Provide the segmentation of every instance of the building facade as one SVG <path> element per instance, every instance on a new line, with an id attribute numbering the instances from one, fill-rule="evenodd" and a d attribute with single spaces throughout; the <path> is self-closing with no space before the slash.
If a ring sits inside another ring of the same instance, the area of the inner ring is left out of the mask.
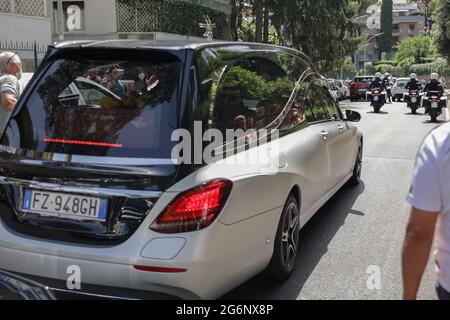
<path id="1" fill-rule="evenodd" d="M 90 39 L 102 40 L 107 39 L 147 39 L 151 40 L 166 39 L 175 39 L 203 37 L 205 30 L 200 27 L 198 23 L 205 23 L 207 15 L 215 25 L 213 29 L 215 39 L 230 39 L 229 20 L 231 9 L 229 0 L 0 0 L 0 51 L 8 50 L 18 52 L 24 61 L 26 71 L 33 71 L 46 52 L 48 45 L 59 41 Z"/>
<path id="2" fill-rule="evenodd" d="M 425 33 L 425 23 L 424 8 L 422 4 L 405 0 L 393 0 L 393 29 L 392 40 L 394 45 L 393 48 L 393 53 L 395 53 L 397 44 L 401 41 L 408 37 L 423 34 Z M 364 61 L 369 62 L 379 62 L 378 43 L 379 38 L 375 36 L 367 45 L 360 48 L 355 56 L 356 60 L 356 64 L 359 69 L 364 69 Z M 365 29 L 362 34 L 370 38 L 380 33 L 380 29 L 372 28 L 374 29 L 366 28 Z M 381 14 L 381 8 L 378 13 Z"/>
<path id="3" fill-rule="evenodd" d="M 206 14 L 216 25 L 214 32 L 214 37 L 220 39 L 227 39 L 229 35 L 229 17 L 231 10 L 229 0 L 47 0 L 47 8 L 52 8 L 48 12 L 52 22 L 52 36 L 54 41 L 86 39 L 125 39 L 129 38 L 146 39 L 168 39 L 192 37 L 202 37 L 204 31 L 200 28 L 199 23 L 204 23 Z"/>

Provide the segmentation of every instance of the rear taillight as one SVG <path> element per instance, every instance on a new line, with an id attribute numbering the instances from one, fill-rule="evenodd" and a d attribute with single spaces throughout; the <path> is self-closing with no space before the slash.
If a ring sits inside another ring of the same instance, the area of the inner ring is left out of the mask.
<path id="1" fill-rule="evenodd" d="M 439 98 L 436 96 L 432 96 L 433 101 L 434 100 L 437 100 Z"/>
<path id="2" fill-rule="evenodd" d="M 356 87 L 356 83 L 351 83 L 351 89 L 355 89 Z"/>
<path id="3" fill-rule="evenodd" d="M 220 179 L 221 180 L 214 180 L 205 184 L 186 191 L 177 196 L 150 226 L 152 230 L 163 233 L 178 233 L 194 231 L 208 227 L 219 215 L 227 200 L 231 191 L 232 185 L 232 181 Z"/>

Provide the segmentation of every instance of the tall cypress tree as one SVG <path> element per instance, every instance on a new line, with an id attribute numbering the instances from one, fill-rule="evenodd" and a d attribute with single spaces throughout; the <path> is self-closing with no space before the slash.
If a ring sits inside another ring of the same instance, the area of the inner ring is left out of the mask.
<path id="1" fill-rule="evenodd" d="M 381 57 L 382 53 L 385 52 L 389 54 L 392 52 L 393 40 L 392 42 L 393 26 L 393 0 L 382 0 L 381 17 L 381 31 L 384 35 L 380 36 L 379 47 L 379 56 Z"/>
<path id="2" fill-rule="evenodd" d="M 450 60 L 450 5 L 449 1 L 435 1 L 433 8 L 433 14 L 435 18 L 436 22 L 435 27 L 435 41 L 439 52 Z"/>

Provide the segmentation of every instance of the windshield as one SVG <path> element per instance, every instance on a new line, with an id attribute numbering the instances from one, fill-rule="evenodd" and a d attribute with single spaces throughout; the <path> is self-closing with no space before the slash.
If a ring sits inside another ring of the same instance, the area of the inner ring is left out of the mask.
<path id="1" fill-rule="evenodd" d="M 152 57 L 149 53 L 147 60 L 137 61 L 61 59 L 54 61 L 33 91 L 18 114 L 11 119 L 2 139 L 2 145 L 32 151 L 78 155 L 118 157 L 153 158 L 170 158 L 170 152 L 172 148 L 171 133 L 177 126 L 177 95 L 181 69 L 181 63 L 170 55 L 160 55 Z"/>

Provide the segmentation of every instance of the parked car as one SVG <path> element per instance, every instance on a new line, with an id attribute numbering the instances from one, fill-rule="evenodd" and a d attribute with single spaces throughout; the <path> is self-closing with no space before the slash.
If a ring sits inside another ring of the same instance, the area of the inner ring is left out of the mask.
<path id="1" fill-rule="evenodd" d="M 348 98 L 350 95 L 350 90 L 344 80 L 338 80 L 337 79 L 336 84 L 338 88 L 339 98 L 340 100 L 344 100 Z"/>
<path id="2" fill-rule="evenodd" d="M 370 88 L 370 84 L 372 80 L 372 76 L 358 76 L 360 77 L 355 77 L 352 82 L 350 88 L 350 101 L 356 101 L 362 98 L 362 99 L 366 99 L 367 92 Z"/>
<path id="3" fill-rule="evenodd" d="M 336 102 L 337 102 L 340 100 L 339 93 L 339 89 L 338 87 L 335 79 L 327 79 L 328 83 L 328 89 L 331 95 Z"/>
<path id="4" fill-rule="evenodd" d="M 359 121 L 361 115 L 349 109 L 343 114 L 312 63 L 305 55 L 293 49 L 262 44 L 235 42 L 157 42 L 125 41 L 87 41 L 62 43 L 50 48 L 37 74 L 26 88 L 0 139 L 0 268 L 65 283 L 71 266 L 80 268 L 81 294 L 103 293 L 120 297 L 145 298 L 148 292 L 186 299 L 206 299 L 217 298 L 261 272 L 281 282 L 293 272 L 301 246 L 299 239 L 300 230 L 318 210 L 346 183 L 357 185 L 361 178 L 363 136 L 350 121 Z M 133 92 L 123 99 L 108 94 L 91 107 L 72 87 L 93 68 L 101 75 L 117 64 L 124 70 L 122 82 L 133 82 L 139 69 L 146 73 L 147 83 Z M 212 146 L 203 144 L 211 132 L 219 136 L 231 131 L 233 135 Z M 178 149 L 185 139 L 199 139 L 200 150 Z M 268 160 L 242 164 L 242 158 L 251 159 L 263 153 Z M 279 135 L 267 139 L 267 129 L 278 129 Z M 211 161 L 197 156 L 203 153 L 218 157 Z M 242 136 L 235 136 L 237 129 L 248 129 Z"/>
<path id="5" fill-rule="evenodd" d="M 411 80 L 408 78 L 398 78 L 392 88 L 392 96 L 394 101 L 399 101 L 403 100 L 405 92 L 406 94 L 407 92 L 406 87 L 407 83 Z"/>

